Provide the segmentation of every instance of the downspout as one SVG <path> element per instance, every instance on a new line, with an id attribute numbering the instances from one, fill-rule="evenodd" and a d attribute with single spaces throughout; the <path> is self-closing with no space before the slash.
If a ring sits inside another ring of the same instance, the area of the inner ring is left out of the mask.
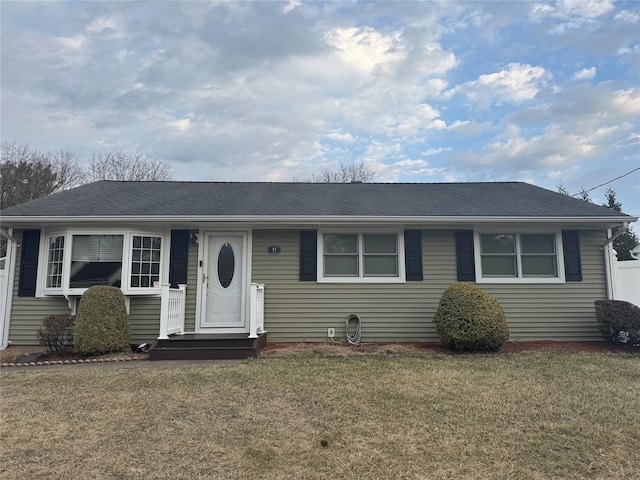
<path id="1" fill-rule="evenodd" d="M 9 227 L 8 233 L 0 229 L 1 236 L 7 239 L 7 248 L 5 264 L 5 287 L 0 295 L 4 296 L 3 307 L 0 312 L 0 350 L 6 349 L 9 344 L 8 337 L 9 339 L 10 318 L 12 305 L 15 269 L 17 250 L 17 241 L 13 236 L 13 229 Z"/>
<path id="2" fill-rule="evenodd" d="M 619 230 L 613 235 L 608 238 L 603 245 L 605 268 L 605 272 L 607 292 L 607 299 L 615 299 L 617 292 L 617 270 L 614 271 L 614 267 L 612 261 L 613 254 L 612 249 L 612 244 L 616 239 L 627 231 L 629 226 L 629 222 L 623 222 L 623 223 Z M 607 235 L 611 235 L 611 229 L 608 228 Z"/>
<path id="3" fill-rule="evenodd" d="M 4 230 L 0 229 L 0 236 L 1 236 L 12 242 L 17 243 L 16 239 L 12 236 L 12 233 L 13 229 L 11 228 L 7 229 L 10 231 L 6 232 Z"/>

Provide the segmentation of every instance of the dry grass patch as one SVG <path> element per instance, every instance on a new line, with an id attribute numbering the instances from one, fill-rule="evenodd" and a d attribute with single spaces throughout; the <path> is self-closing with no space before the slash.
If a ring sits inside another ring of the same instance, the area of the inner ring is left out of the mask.
<path id="1" fill-rule="evenodd" d="M 161 362 L 10 370 L 2 373 L 1 478 L 29 478 L 342 479 L 464 479 L 491 478 L 545 479 L 632 479 L 640 469 L 640 431 L 634 418 L 640 406 L 640 358 L 636 355 L 539 353 L 408 357 L 387 355 L 329 356 L 313 350 L 305 355 L 258 359 L 227 368 L 215 365 L 173 365 Z"/>

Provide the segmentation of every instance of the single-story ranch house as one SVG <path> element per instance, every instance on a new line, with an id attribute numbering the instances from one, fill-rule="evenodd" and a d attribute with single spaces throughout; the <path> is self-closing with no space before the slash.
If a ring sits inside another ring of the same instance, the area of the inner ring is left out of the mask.
<path id="1" fill-rule="evenodd" d="M 46 315 L 75 313 L 81 295 L 91 285 L 112 285 L 121 288 L 126 298 L 134 343 L 157 342 L 151 358 L 210 358 L 220 354 L 220 338 L 239 355 L 247 340 L 253 347 L 266 340 L 279 342 L 326 341 L 329 329 L 335 329 L 337 339 L 345 339 L 345 319 L 352 314 L 360 317 L 362 341 L 438 341 L 433 317 L 443 291 L 454 282 L 473 282 L 495 297 L 506 311 L 512 340 L 601 340 L 595 317 L 594 300 L 613 297 L 612 231 L 638 219 L 621 213 L 525 183 L 445 183 L 441 184 L 149 182 L 99 181 L 2 210 L 2 235 L 9 240 L 6 262 L 7 292 L 2 309 L 2 345 L 37 345 L 36 330 Z"/>

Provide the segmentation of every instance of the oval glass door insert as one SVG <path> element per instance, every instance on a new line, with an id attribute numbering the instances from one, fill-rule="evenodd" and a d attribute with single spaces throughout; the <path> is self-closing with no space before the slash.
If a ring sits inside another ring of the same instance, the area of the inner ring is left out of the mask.
<path id="1" fill-rule="evenodd" d="M 218 257 L 217 268 L 219 281 L 222 288 L 228 288 L 233 279 L 235 267 L 235 259 L 233 249 L 229 243 L 225 243 L 221 248 Z"/>

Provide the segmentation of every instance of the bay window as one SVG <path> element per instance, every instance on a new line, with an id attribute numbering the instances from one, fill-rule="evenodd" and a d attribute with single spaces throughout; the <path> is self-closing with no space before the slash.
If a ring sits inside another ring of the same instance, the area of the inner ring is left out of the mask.
<path id="1" fill-rule="evenodd" d="M 72 235 L 71 265 L 69 279 L 69 285 L 70 289 L 83 288 L 88 288 L 95 285 L 121 286 L 123 247 L 123 235 Z"/>
<path id="2" fill-rule="evenodd" d="M 158 234 L 130 232 L 88 233 L 68 231 L 43 236 L 41 252 L 41 293 L 46 294 L 65 294 L 78 295 L 91 286 L 98 285 L 117 286 L 127 294 L 146 293 L 159 293 L 162 274 L 162 260 L 164 252 L 164 235 Z"/>

